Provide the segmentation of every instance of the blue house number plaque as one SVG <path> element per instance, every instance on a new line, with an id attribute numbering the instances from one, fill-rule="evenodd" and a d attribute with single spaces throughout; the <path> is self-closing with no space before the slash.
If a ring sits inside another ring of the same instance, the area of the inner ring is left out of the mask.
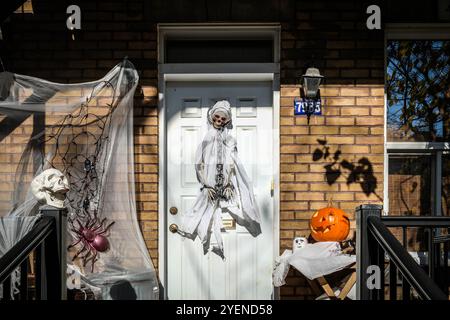
<path id="1" fill-rule="evenodd" d="M 294 114 L 297 115 L 307 115 L 309 109 L 309 114 L 312 115 L 320 115 L 322 114 L 321 105 L 321 100 L 319 99 L 296 98 L 294 101 Z"/>

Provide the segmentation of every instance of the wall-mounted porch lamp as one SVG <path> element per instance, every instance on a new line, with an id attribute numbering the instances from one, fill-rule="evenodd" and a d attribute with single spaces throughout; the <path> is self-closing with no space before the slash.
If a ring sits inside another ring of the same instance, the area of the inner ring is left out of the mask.
<path id="1" fill-rule="evenodd" d="M 320 74 L 319 69 L 311 67 L 306 70 L 306 73 L 302 77 L 302 81 L 303 93 L 302 98 L 299 102 L 295 114 L 302 114 L 307 116 L 308 125 L 309 124 L 310 116 L 313 114 L 317 115 L 321 115 L 321 105 L 320 92 L 319 88 L 323 78 L 325 77 Z"/>
<path id="2" fill-rule="evenodd" d="M 319 69 L 310 67 L 306 70 L 306 74 L 302 75 L 303 85 L 303 89 L 307 98 L 314 99 L 318 96 L 319 87 L 322 80 L 324 78 L 320 73 Z"/>

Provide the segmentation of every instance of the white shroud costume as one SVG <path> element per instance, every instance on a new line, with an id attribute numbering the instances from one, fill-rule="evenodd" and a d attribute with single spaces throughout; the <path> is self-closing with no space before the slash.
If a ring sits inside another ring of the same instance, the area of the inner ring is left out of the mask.
<path id="1" fill-rule="evenodd" d="M 185 212 L 180 234 L 194 240 L 198 236 L 202 242 L 205 255 L 209 250 L 211 233 L 214 234 L 217 244 L 211 250 L 223 258 L 224 258 L 223 242 L 221 234 L 222 225 L 222 213 L 229 213 L 237 223 L 243 226 L 255 237 L 261 233 L 259 210 L 253 192 L 253 188 L 242 164 L 238 158 L 236 140 L 230 135 L 231 123 L 231 108 L 228 101 L 223 100 L 216 103 L 208 112 L 208 131 L 197 151 L 195 168 L 198 180 L 202 186 L 192 209 Z"/>

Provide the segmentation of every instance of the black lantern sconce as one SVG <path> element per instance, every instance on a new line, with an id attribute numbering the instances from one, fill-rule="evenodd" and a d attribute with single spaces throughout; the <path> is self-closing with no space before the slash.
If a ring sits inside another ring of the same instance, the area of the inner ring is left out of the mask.
<path id="1" fill-rule="evenodd" d="M 306 115 L 307 117 L 308 125 L 311 115 L 321 115 L 321 103 L 320 92 L 319 88 L 323 78 L 325 77 L 320 74 L 319 69 L 311 67 L 306 70 L 306 73 L 302 77 L 302 94 L 300 100 L 295 101 L 295 114 L 302 115 Z"/>
<path id="2" fill-rule="evenodd" d="M 324 77 L 320 74 L 320 71 L 316 68 L 308 68 L 306 72 L 302 77 L 303 81 L 303 89 L 307 98 L 314 99 L 318 96 L 320 83 Z"/>

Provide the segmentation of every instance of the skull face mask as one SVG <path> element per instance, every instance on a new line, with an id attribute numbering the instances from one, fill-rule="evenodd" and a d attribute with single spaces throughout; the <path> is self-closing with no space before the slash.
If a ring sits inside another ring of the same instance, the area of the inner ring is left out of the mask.
<path id="1" fill-rule="evenodd" d="M 230 119 L 228 117 L 225 112 L 219 110 L 219 111 L 214 112 L 212 115 L 212 119 L 214 128 L 218 129 L 222 128 L 227 125 Z"/>
<path id="2" fill-rule="evenodd" d="M 232 129 L 232 122 L 231 107 L 228 101 L 222 100 L 216 103 L 208 112 L 208 121 L 212 128 L 217 130 L 221 130 L 226 128 L 228 129 Z"/>
<path id="3" fill-rule="evenodd" d="M 63 208 L 64 206 L 65 195 L 69 190 L 69 184 L 67 178 L 58 170 L 53 168 L 45 170 L 40 174 L 34 178 L 32 182 L 30 187 L 33 194 L 40 203 L 51 205 L 58 208 Z"/>
<path id="4" fill-rule="evenodd" d="M 303 248 L 308 244 L 308 241 L 306 237 L 296 237 L 293 242 L 293 251 L 297 251 L 295 250 Z"/>

